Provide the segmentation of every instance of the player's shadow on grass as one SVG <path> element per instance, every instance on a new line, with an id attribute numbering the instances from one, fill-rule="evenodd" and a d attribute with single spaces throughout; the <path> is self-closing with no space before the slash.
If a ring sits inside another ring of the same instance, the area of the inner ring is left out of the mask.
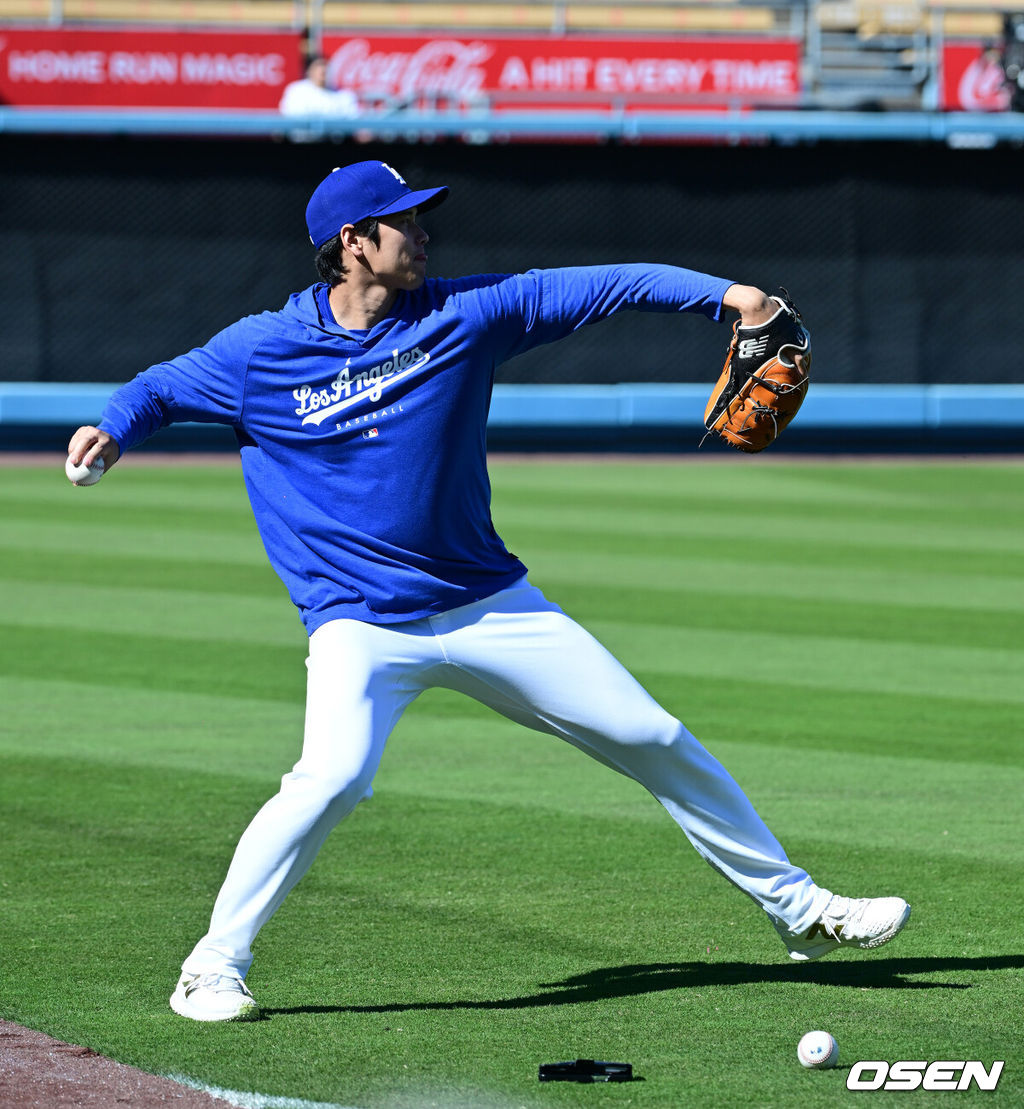
<path id="1" fill-rule="evenodd" d="M 443 1001 L 417 1000 L 368 1005 L 317 1005 L 263 1010 L 266 1016 L 306 1013 L 386 1013 L 442 1010 L 505 1010 L 585 1003 L 673 990 L 776 982 L 782 984 L 805 983 L 858 989 L 963 990 L 973 988 L 973 983 L 935 980 L 936 975 L 1024 968 L 1024 956 L 1009 955 L 973 958 L 908 958 L 868 959 L 808 965 L 769 965 L 735 962 L 637 964 L 591 970 L 558 982 L 540 983 L 538 992 L 520 997 Z"/>

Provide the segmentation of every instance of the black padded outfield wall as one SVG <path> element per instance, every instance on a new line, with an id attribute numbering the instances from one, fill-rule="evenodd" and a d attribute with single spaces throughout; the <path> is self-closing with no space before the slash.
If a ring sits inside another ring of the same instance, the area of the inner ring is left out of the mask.
<path id="1" fill-rule="evenodd" d="M 1015 148 L 957 152 L 940 145 L 726 146 L 298 144 L 271 141 L 93 139 L 0 137 L 0 381 L 118 382 L 202 342 L 239 316 L 282 305 L 289 293 L 316 279 L 302 213 L 310 190 L 334 164 L 379 157 L 395 165 L 414 186 L 450 184 L 453 195 L 424 222 L 431 235 L 431 272 L 442 276 L 607 262 L 646 261 L 678 264 L 772 289 L 785 284 L 814 330 L 816 381 L 835 383 L 1024 382 L 1024 351 L 1006 339 L 1020 312 L 1024 287 L 1024 153 Z M 503 366 L 499 382 L 593 383 L 706 381 L 720 366 L 727 331 L 700 318 L 627 314 Z"/>

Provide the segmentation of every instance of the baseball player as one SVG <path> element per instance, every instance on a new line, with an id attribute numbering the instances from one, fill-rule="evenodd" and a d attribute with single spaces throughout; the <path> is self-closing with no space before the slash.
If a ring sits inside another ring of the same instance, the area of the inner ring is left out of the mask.
<path id="1" fill-rule="evenodd" d="M 375 160 L 334 169 L 314 190 L 305 214 L 321 281 L 292 296 L 281 310 L 243 318 L 187 354 L 149 368 L 112 395 L 98 427 L 80 427 L 69 442 L 69 456 L 75 464 L 103 459 L 107 468 L 161 427 L 178 420 L 227 423 L 237 434 L 246 486 L 266 551 L 299 611 L 309 635 L 307 702 L 302 756 L 242 835 L 214 906 L 208 931 L 187 957 L 170 1003 L 175 1013 L 200 1021 L 253 1020 L 260 1012 L 245 982 L 257 933 L 309 867 L 331 829 L 369 793 L 386 741 L 405 708 L 428 687 L 455 689 L 534 729 L 557 736 L 648 788 L 706 861 L 763 908 L 794 960 L 813 960 L 842 945 L 870 949 L 891 940 L 907 922 L 910 907 L 898 897 L 853 900 L 832 894 L 791 861 L 728 772 L 600 644 L 530 583 L 525 566 L 507 550 L 492 525 L 484 432 L 496 367 L 507 359 L 622 311 L 693 312 L 718 321 L 728 309 L 744 327 L 769 321 L 779 306 L 756 287 L 664 265 L 613 265 L 429 280 L 423 214 L 446 200 L 447 186 L 413 190 L 394 168 Z"/>

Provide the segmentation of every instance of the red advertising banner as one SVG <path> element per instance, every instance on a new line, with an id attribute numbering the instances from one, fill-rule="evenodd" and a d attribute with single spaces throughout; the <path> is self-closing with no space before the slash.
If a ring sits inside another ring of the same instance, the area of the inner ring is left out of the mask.
<path id="1" fill-rule="evenodd" d="M 484 100 L 497 110 L 519 107 L 545 108 L 599 106 L 683 108 L 722 104 L 783 104 L 799 97 L 801 45 L 799 39 L 731 36 L 661 40 L 636 37 L 465 36 L 444 38 L 382 34 L 324 37 L 331 84 L 352 90 L 370 103 L 383 97 L 412 102 L 437 99 Z M 197 108 L 276 110 L 285 85 L 303 75 L 299 34 L 250 31 L 92 30 L 0 27 L 0 103 L 22 106 Z M 980 40 L 945 43 L 942 56 L 942 109 L 957 111 L 1004 111 L 1010 96 L 993 49 Z"/>
<path id="2" fill-rule="evenodd" d="M 369 104 L 384 98 L 413 103 L 439 99 L 485 101 L 495 109 L 602 106 L 678 108 L 721 105 L 782 104 L 799 96 L 801 43 L 797 38 L 727 37 L 661 39 L 635 37 L 467 36 L 445 38 L 383 34 L 367 36 L 326 36 L 322 47 L 329 58 L 329 84 L 351 90 Z M 289 32 L 29 29 L 0 27 L 0 103 L 21 106 L 245 109 L 276 110 L 285 84 L 301 76 L 300 36 Z"/>
<path id="3" fill-rule="evenodd" d="M 799 94 L 801 42 L 797 39 L 757 37 L 680 38 L 664 40 L 634 37 L 468 36 L 441 38 L 389 35 L 327 36 L 322 44 L 329 61 L 329 84 L 352 90 L 362 98 L 485 100 L 494 108 L 535 108 L 614 104 L 622 106 L 648 106 L 660 98 L 662 107 L 780 102 Z"/>
<path id="4" fill-rule="evenodd" d="M 16 29 L 0 27 L 0 103 L 21 106 L 199 108 L 276 110 L 285 84 L 303 75 L 298 34 L 200 31 Z"/>
<path id="5" fill-rule="evenodd" d="M 945 43 L 942 57 L 942 109 L 954 111 L 1003 111 L 1009 108 L 1010 94 L 1005 82 L 1005 77 L 998 60 L 998 52 L 980 41 Z"/>

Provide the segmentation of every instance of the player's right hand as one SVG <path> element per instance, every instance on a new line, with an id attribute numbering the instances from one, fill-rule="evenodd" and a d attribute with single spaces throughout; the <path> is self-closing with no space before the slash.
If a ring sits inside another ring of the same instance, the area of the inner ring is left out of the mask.
<path id="1" fill-rule="evenodd" d="M 92 465 L 98 457 L 102 457 L 106 471 L 116 463 L 120 455 L 120 447 L 113 437 L 93 426 L 87 425 L 78 429 L 71 438 L 68 447 L 68 456 L 75 465 Z"/>

